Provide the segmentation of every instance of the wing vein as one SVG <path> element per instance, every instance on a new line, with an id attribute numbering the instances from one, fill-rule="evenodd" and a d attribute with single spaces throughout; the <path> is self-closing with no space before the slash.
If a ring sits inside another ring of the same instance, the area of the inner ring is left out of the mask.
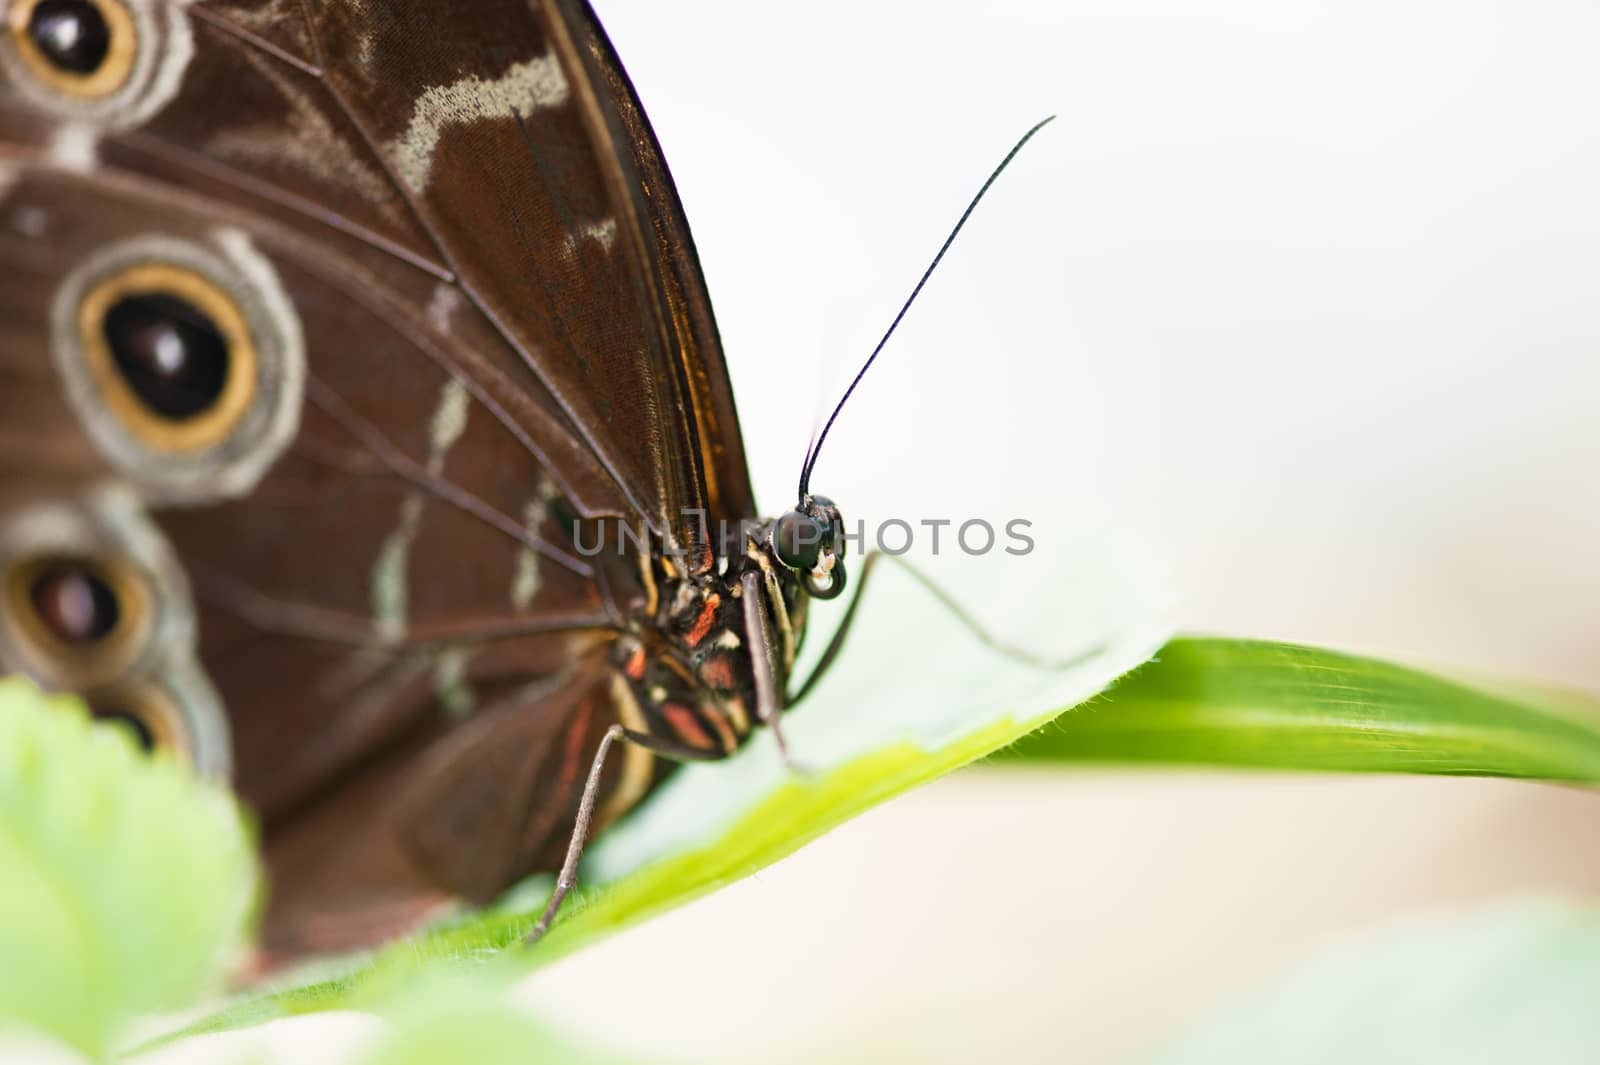
<path id="1" fill-rule="evenodd" d="M 343 401 L 336 392 L 313 374 L 307 378 L 308 400 L 337 422 L 396 475 L 420 490 L 455 507 L 503 533 L 519 544 L 528 547 L 581 576 L 593 577 L 592 567 L 562 550 L 471 493 L 441 476 L 437 476 L 402 452 L 378 428 Z"/>
<path id="2" fill-rule="evenodd" d="M 382 639 L 372 618 L 309 603 L 285 600 L 262 592 L 214 568 L 202 564 L 189 563 L 199 599 L 234 616 L 260 631 L 323 643 L 396 651 L 489 642 L 541 634 L 582 631 L 612 633 L 619 631 L 617 623 L 607 616 L 587 613 L 549 613 L 526 617 L 497 617 L 415 625 L 399 639 Z"/>
<path id="3" fill-rule="evenodd" d="M 413 193 L 398 177 L 391 161 L 335 83 L 326 77 L 326 64 L 318 62 L 324 71 L 320 79 L 344 116 L 360 134 L 380 167 L 454 277 L 454 283 L 531 372 L 561 409 L 595 459 L 605 470 L 636 515 L 649 522 L 659 519 L 635 497 L 633 490 L 564 393 L 527 347 L 488 303 L 476 286 L 465 279 L 455 258 Z M 323 53 L 315 24 L 308 30 L 319 56 Z"/>

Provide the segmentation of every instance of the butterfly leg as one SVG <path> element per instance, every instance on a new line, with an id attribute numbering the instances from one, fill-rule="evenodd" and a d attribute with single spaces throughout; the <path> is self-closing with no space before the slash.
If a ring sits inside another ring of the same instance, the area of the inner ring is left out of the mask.
<path id="1" fill-rule="evenodd" d="M 756 692 L 757 719 L 772 732 L 783 764 L 791 772 L 802 772 L 792 757 L 781 726 L 781 713 L 787 704 L 782 703 L 778 680 L 777 637 L 762 606 L 763 591 L 761 578 L 755 573 L 747 572 L 741 579 L 746 630 L 752 642 L 752 663 Z"/>
<path id="2" fill-rule="evenodd" d="M 635 744 L 657 755 L 680 761 L 708 760 L 718 756 L 666 741 L 614 724 L 605 733 L 597 749 L 582 793 L 572 834 L 554 889 L 539 920 L 523 940 L 525 947 L 537 943 L 549 930 L 563 902 L 576 885 L 578 867 L 592 824 L 606 758 L 613 744 L 619 741 Z"/>
<path id="3" fill-rule="evenodd" d="M 1054 671 L 1072 669 L 1104 651 L 1103 645 L 1096 645 L 1062 659 L 1040 656 L 1002 640 L 987 629 L 951 595 L 919 568 L 901 556 L 872 551 L 866 554 L 855 592 L 838 627 L 833 634 L 818 663 L 797 691 L 789 697 L 786 706 L 793 706 L 802 700 L 826 673 L 842 648 L 878 559 L 885 556 L 907 572 L 984 645 L 1002 656 L 1036 668 Z"/>
<path id="4" fill-rule="evenodd" d="M 843 618 L 831 637 L 823 655 L 799 689 L 788 697 L 786 705 L 792 707 L 802 700 L 825 674 L 841 650 L 854 621 L 864 593 L 882 553 L 874 550 L 867 553 L 852 596 Z"/>

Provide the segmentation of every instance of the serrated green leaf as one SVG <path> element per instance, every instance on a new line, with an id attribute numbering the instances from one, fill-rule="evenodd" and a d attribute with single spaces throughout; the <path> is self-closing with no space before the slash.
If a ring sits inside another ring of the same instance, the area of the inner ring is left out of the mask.
<path id="1" fill-rule="evenodd" d="M 94 726 L 77 699 L 44 696 L 26 680 L 0 680 L 0 959 L 0 1019 L 47 1032 L 92 1055 L 104 1056 L 124 1024 L 139 1013 L 183 1007 L 216 981 L 243 941 L 256 893 L 255 851 L 232 798 L 222 788 L 199 781 L 175 761 L 144 756 L 123 731 Z"/>
<path id="2" fill-rule="evenodd" d="M 1600 699 L 1528 685 L 1446 678 L 1369 658 L 1298 645 L 1250 640 L 1184 638 L 1171 641 L 1152 661 L 1126 677 L 1105 694 L 1057 718 L 1046 727 L 996 755 L 991 764 L 1102 762 L 1148 765 L 1185 764 L 1272 769 L 1499 776 L 1600 783 Z"/>

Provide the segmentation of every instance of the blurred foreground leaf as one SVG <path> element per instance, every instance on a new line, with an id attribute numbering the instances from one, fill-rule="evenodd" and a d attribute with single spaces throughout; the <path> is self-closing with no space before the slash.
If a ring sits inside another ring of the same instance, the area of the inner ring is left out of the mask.
<path id="1" fill-rule="evenodd" d="M 1446 678 L 1363 657 L 1298 645 L 1249 640 L 1180 638 L 1103 695 L 1076 708 L 996 756 L 992 763 L 1105 762 L 1148 765 L 1185 764 L 1272 769 L 1500 776 L 1600 783 L 1600 699 L 1525 686 Z"/>
<path id="2" fill-rule="evenodd" d="M 526 1065 L 535 1061 L 568 1065 L 631 1065 L 626 1058 L 571 1041 L 534 1016 L 508 1003 L 490 980 L 454 978 L 422 978 L 388 1001 L 383 1012 L 393 1023 L 373 1053 L 361 1059 L 360 1065 L 440 1065 L 456 1061 L 473 1065 Z"/>
<path id="3" fill-rule="evenodd" d="M 10 1022 L 48 1033 L 94 1056 L 105 1056 L 124 1024 L 140 1013 L 186 1006 L 215 981 L 240 947 L 255 899 L 255 853 L 230 794 L 198 781 L 173 760 L 146 757 L 121 730 L 93 726 L 77 699 L 47 698 L 25 680 L 0 680 L 0 992 L 0 1026 Z"/>
<path id="4" fill-rule="evenodd" d="M 1321 953 L 1193 1023 L 1151 1060 L 1149 1065 L 1349 1065 L 1413 1065 L 1420 1062 L 1447 1062 L 1451 1065 L 1498 1065 L 1505 1062 L 1536 1062 L 1540 1065 L 1590 1065 L 1600 1052 L 1600 1011 L 1594 1008 L 1594 988 L 1600 984 L 1600 910 L 1551 902 L 1503 903 L 1480 912 L 1414 918 Z"/>

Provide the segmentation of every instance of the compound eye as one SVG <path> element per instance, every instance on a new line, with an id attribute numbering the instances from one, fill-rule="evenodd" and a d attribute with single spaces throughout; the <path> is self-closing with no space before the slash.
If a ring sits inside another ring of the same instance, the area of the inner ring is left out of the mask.
<path id="1" fill-rule="evenodd" d="M 845 542 L 842 534 L 843 520 L 837 505 L 829 498 L 818 495 L 810 497 L 807 513 L 824 528 L 823 543 L 824 548 L 833 548 L 841 560 L 845 555 Z"/>
<path id="2" fill-rule="evenodd" d="M 817 566 L 823 549 L 826 532 L 823 525 L 807 514 L 797 511 L 791 511 L 777 520 L 772 533 L 772 546 L 779 560 L 792 570 L 809 570 Z"/>

